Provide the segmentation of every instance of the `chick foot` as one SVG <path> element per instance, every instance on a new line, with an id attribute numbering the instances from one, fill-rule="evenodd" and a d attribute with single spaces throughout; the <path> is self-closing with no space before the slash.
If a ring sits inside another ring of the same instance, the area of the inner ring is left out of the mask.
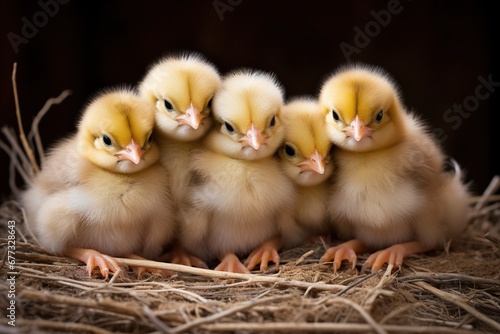
<path id="1" fill-rule="evenodd" d="M 425 252 L 430 250 L 430 248 L 423 246 L 421 242 L 417 241 L 412 242 L 404 243 L 394 245 L 383 250 L 378 251 L 370 255 L 362 266 L 361 273 L 365 272 L 367 268 L 371 268 L 373 272 L 380 270 L 384 264 L 388 264 L 400 269 L 403 263 L 403 259 L 411 255 Z"/>
<path id="2" fill-rule="evenodd" d="M 354 269 L 356 265 L 357 261 L 357 254 L 366 251 L 366 247 L 360 240 L 354 239 L 343 243 L 337 246 L 329 248 L 320 259 L 320 263 L 325 263 L 333 260 L 333 264 L 334 274 L 339 269 L 343 260 L 346 260 L 352 265 L 351 268 Z"/>
<path id="3" fill-rule="evenodd" d="M 244 263 L 248 270 L 253 270 L 260 262 L 260 271 L 263 272 L 267 270 L 269 262 L 273 262 L 278 266 L 280 262 L 280 257 L 277 250 L 280 244 L 280 239 L 272 239 L 265 242 L 259 247 L 250 254 Z"/>
<path id="4" fill-rule="evenodd" d="M 233 253 L 229 253 L 222 256 L 218 258 L 222 261 L 221 262 L 214 270 L 219 271 L 225 271 L 235 273 L 240 273 L 249 274 L 250 272 L 247 268 L 247 267 L 243 265 L 237 256 Z"/>
<path id="5" fill-rule="evenodd" d="M 116 273 L 120 269 L 120 265 L 116 259 L 110 256 L 101 253 L 97 251 L 92 249 L 78 248 L 68 248 L 64 251 L 64 255 L 78 260 L 86 264 L 87 272 L 91 278 L 94 267 L 98 267 L 102 276 L 107 280 L 109 276 L 109 272 Z"/>
<path id="6" fill-rule="evenodd" d="M 173 275 L 173 272 L 169 270 L 152 268 L 143 266 L 130 266 L 131 268 L 137 276 L 137 278 L 140 278 L 144 272 L 160 274 L 162 276 L 167 277 Z M 140 260 L 149 260 L 139 256 L 131 254 L 131 255 L 126 256 L 126 258 Z"/>
<path id="7" fill-rule="evenodd" d="M 202 260 L 196 256 L 192 254 L 181 246 L 177 245 L 173 247 L 173 249 L 169 251 L 160 257 L 160 261 L 173 263 L 174 264 L 178 264 L 188 266 L 201 268 L 208 269 L 208 265 Z"/>

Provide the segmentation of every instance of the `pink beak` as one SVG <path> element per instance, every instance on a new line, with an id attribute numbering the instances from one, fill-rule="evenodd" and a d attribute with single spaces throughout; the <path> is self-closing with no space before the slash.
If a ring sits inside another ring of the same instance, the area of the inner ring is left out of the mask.
<path id="1" fill-rule="evenodd" d="M 246 139 L 251 147 L 252 147 L 256 150 L 260 149 L 259 148 L 264 142 L 261 131 L 252 124 L 250 129 L 247 132 L 247 137 Z"/>
<path id="2" fill-rule="evenodd" d="M 359 119 L 359 115 L 356 115 L 355 119 L 352 121 L 350 125 L 346 130 L 347 135 L 352 137 L 358 142 L 369 135 L 370 135 L 371 131 L 371 129 L 367 127 L 363 121 Z"/>
<path id="3" fill-rule="evenodd" d="M 303 162 L 298 165 L 300 168 L 302 172 L 310 171 L 315 172 L 320 174 L 324 174 L 325 170 L 325 161 L 322 155 L 317 152 L 317 150 L 315 150 L 315 151 L 308 160 L 307 160 Z"/>
<path id="4" fill-rule="evenodd" d="M 125 160 L 129 160 L 136 164 L 138 164 L 141 160 L 142 154 L 142 150 L 140 146 L 132 139 L 131 140 L 124 149 L 115 154 L 119 159 L 121 161 Z"/>
<path id="5" fill-rule="evenodd" d="M 186 110 L 185 114 L 177 118 L 177 119 L 180 124 L 192 126 L 191 127 L 196 130 L 199 126 L 201 122 L 201 115 L 199 109 L 191 103 L 190 103 L 189 107 Z"/>

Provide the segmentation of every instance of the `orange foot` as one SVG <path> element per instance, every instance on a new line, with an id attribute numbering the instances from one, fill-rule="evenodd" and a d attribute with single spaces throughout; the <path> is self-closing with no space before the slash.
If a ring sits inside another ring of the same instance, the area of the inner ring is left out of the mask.
<path id="1" fill-rule="evenodd" d="M 87 272 L 91 277 L 93 269 L 97 266 L 99 269 L 102 276 L 107 280 L 110 272 L 115 273 L 120 269 L 120 265 L 116 259 L 110 256 L 101 253 L 97 251 L 92 249 L 76 248 L 68 248 L 63 252 L 67 256 L 73 258 L 85 263 L 87 268 Z"/>
<path id="2" fill-rule="evenodd" d="M 253 270 L 260 262 L 260 272 L 267 271 L 269 262 L 273 262 L 279 266 L 280 261 L 280 257 L 277 250 L 280 244 L 280 240 L 276 238 L 265 242 L 259 247 L 252 252 L 244 262 L 248 270 Z"/>
<path id="3" fill-rule="evenodd" d="M 385 263 L 396 267 L 400 269 L 403 263 L 403 259 L 411 255 L 425 252 L 432 249 L 423 245 L 418 241 L 414 241 L 412 242 L 397 244 L 383 250 L 378 251 L 369 256 L 368 258 L 362 266 L 361 273 L 364 273 L 367 268 L 372 268 L 372 272 L 380 270 Z"/>
<path id="4" fill-rule="evenodd" d="M 354 269 L 356 265 L 357 259 L 357 253 L 361 253 L 365 251 L 367 247 L 360 241 L 356 239 L 354 239 L 343 243 L 337 246 L 329 248 L 325 253 L 320 259 L 320 263 L 324 263 L 333 260 L 333 264 L 334 274 L 339 269 L 343 260 L 347 260 L 352 265 L 352 269 Z"/>
<path id="5" fill-rule="evenodd" d="M 159 274 L 163 276 L 170 276 L 174 273 L 173 272 L 168 270 L 162 269 L 151 268 L 142 266 L 131 266 L 131 268 L 137 276 L 139 279 L 144 272 L 155 273 Z M 137 255 L 132 254 L 125 257 L 131 259 L 144 260 L 148 260 L 144 258 Z"/>
<path id="6" fill-rule="evenodd" d="M 182 246 L 176 245 L 173 249 L 161 256 L 160 260 L 166 262 L 188 266 L 196 267 L 205 269 L 209 269 L 208 268 L 207 264 L 202 260 L 196 256 L 192 254 L 184 248 Z"/>
<path id="7" fill-rule="evenodd" d="M 218 258 L 222 261 L 221 262 L 214 270 L 219 271 L 225 271 L 235 273 L 240 273 L 249 274 L 250 272 L 241 262 L 237 256 L 233 253 L 228 253 Z"/>

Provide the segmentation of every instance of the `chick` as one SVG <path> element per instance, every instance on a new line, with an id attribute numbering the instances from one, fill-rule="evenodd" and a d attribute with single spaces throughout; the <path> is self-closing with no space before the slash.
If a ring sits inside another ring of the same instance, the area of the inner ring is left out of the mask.
<path id="1" fill-rule="evenodd" d="M 189 175 L 186 171 L 191 151 L 200 146 L 200 141 L 212 126 L 213 122 L 210 114 L 213 96 L 220 86 L 220 77 L 216 68 L 208 62 L 199 54 L 192 53 L 183 55 L 166 57 L 153 64 L 139 86 L 140 94 L 149 101 L 151 105 L 155 107 L 156 129 L 155 134 L 161 150 L 161 162 L 168 171 L 170 176 L 170 182 L 176 213 L 184 197 L 189 181 Z M 187 253 L 177 245 L 165 258 L 174 263 L 204 267 L 207 266 L 203 262 Z"/>
<path id="2" fill-rule="evenodd" d="M 153 140 L 154 110 L 135 93 L 124 88 L 102 93 L 87 106 L 79 123 L 77 133 L 56 146 L 45 161 L 40 174 L 35 177 L 33 185 L 24 192 L 21 199 L 27 214 L 27 222 L 42 246 L 54 252 L 77 259 L 87 264 L 89 275 L 95 266 L 99 267 L 101 274 L 107 278 L 110 271 L 115 273 L 119 268 L 119 264 L 112 256 L 142 257 L 153 259 L 160 254 L 164 245 L 172 239 L 174 230 L 170 195 L 168 191 L 168 175 L 159 162 L 159 148 Z"/>
<path id="3" fill-rule="evenodd" d="M 272 76 L 261 72 L 237 71 L 225 76 L 221 88 L 215 96 L 213 113 L 217 124 L 204 140 L 204 149 L 194 151 L 190 166 L 190 170 L 193 178 L 189 195 L 182 212 L 184 217 L 180 235 L 183 246 L 191 252 L 206 261 L 217 259 L 221 261 L 216 270 L 239 272 L 248 272 L 260 263 L 261 270 L 266 270 L 269 262 L 279 263 L 278 249 L 281 245 L 280 229 L 285 229 L 290 220 L 284 220 L 286 216 L 279 213 L 289 211 L 293 201 L 293 187 L 281 170 L 273 155 L 282 142 L 285 130 L 281 118 L 283 99 L 283 90 Z M 248 253 L 255 250 L 246 261 L 246 268 L 237 257 Z"/>
<path id="4" fill-rule="evenodd" d="M 327 215 L 328 199 L 331 186 L 329 180 L 333 170 L 333 165 L 330 160 L 331 143 L 327 134 L 322 109 L 315 99 L 303 97 L 295 99 L 286 104 L 283 110 L 283 117 L 286 130 L 284 144 L 279 152 L 281 160 L 281 165 L 286 175 L 294 182 L 298 195 L 294 211 L 294 220 L 303 228 L 302 239 L 316 235 L 328 232 Z"/>
<path id="5" fill-rule="evenodd" d="M 414 254 L 426 252 L 437 248 L 464 230 L 468 219 L 467 188 L 462 182 L 460 168 L 454 163 L 455 173 L 451 174 L 443 171 L 445 160 L 443 153 L 415 115 L 407 112 L 403 106 L 396 86 L 386 73 L 380 69 L 359 65 L 344 67 L 325 81 L 320 93 L 320 102 L 325 115 L 329 137 L 338 148 L 333 154 L 337 170 L 330 200 L 329 211 L 338 228 L 341 237 L 354 239 L 329 249 L 321 259 L 322 263 L 333 259 L 334 271 L 339 268 L 342 260 L 347 260 L 355 266 L 357 253 L 382 249 L 369 256 L 361 271 L 371 267 L 374 272 L 386 264 L 401 267 L 404 258 Z"/>

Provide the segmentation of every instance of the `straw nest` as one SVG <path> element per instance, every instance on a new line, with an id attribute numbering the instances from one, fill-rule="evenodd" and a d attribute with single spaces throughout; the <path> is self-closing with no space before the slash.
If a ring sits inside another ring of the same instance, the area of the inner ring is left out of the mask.
<path id="1" fill-rule="evenodd" d="M 500 198 L 495 194 L 500 186 L 500 178 L 495 177 L 482 196 L 471 198 L 472 215 L 466 232 L 442 250 L 408 258 L 400 270 L 393 269 L 361 275 L 358 267 L 354 270 L 343 267 L 334 275 L 331 265 L 317 263 L 327 246 L 321 239 L 301 247 L 282 251 L 280 265 L 264 273 L 256 272 L 249 275 L 219 272 L 151 261 L 147 261 L 148 266 L 171 270 L 175 273 L 169 277 L 146 273 L 139 278 L 131 271 L 105 281 L 96 270 L 89 278 L 84 265 L 71 259 L 54 255 L 39 247 L 25 226 L 23 211 L 16 200 L 2 202 L 0 209 L 0 249 L 4 256 L 0 268 L 0 307 L 3 311 L 0 320 L 0 333 L 110 333 L 115 332 L 138 333 L 207 333 L 211 332 L 252 333 L 314 333 L 319 332 L 359 333 L 500 333 Z M 0 145 L 10 156 L 11 176 L 10 183 L 14 196 L 17 191 L 15 174 L 28 180 L 35 171 L 34 156 L 24 154 L 13 130 L 2 128 L 8 143 L 0 141 Z M 44 157 L 41 142 L 37 135 L 38 123 L 51 104 L 61 102 L 69 92 L 64 92 L 58 98 L 50 99 L 36 119 L 28 137 L 21 132 L 21 143 L 36 148 L 39 158 Z M 11 301 L 15 299 L 15 323 L 9 318 Z M 7 238 L 15 232 L 15 255 Z M 124 264 L 133 265 L 135 260 L 123 260 Z M 366 257 L 360 256 L 360 264 Z"/>

